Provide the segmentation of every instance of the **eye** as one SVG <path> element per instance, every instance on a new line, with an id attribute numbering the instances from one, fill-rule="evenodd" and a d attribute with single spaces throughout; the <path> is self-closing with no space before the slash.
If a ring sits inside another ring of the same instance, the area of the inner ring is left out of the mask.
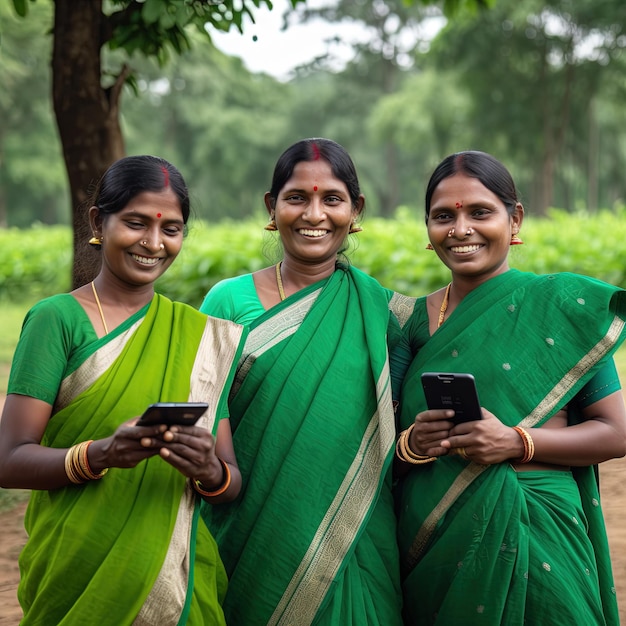
<path id="1" fill-rule="evenodd" d="M 472 212 L 472 216 L 478 218 L 485 217 L 489 216 L 491 212 L 488 208 L 480 207 Z"/>
<path id="2" fill-rule="evenodd" d="M 293 193 L 286 196 L 284 199 L 287 202 L 295 203 L 304 201 L 304 199 L 302 195 Z"/>
<path id="3" fill-rule="evenodd" d="M 431 212 L 429 219 L 432 219 L 436 221 L 445 221 L 451 219 L 452 219 L 452 214 L 444 210 L 442 210 L 435 212 Z"/>
<path id="4" fill-rule="evenodd" d="M 329 204 L 338 204 L 343 202 L 343 200 L 341 197 L 334 195 L 330 195 L 332 196 L 328 196 L 325 198 L 325 202 Z"/>
<path id="5" fill-rule="evenodd" d="M 144 225 L 142 222 L 134 220 L 130 220 L 132 221 L 127 221 L 127 225 L 131 228 L 136 229 L 140 229 L 144 227 Z"/>
<path id="6" fill-rule="evenodd" d="M 170 225 L 172 226 L 167 226 L 163 228 L 163 231 L 166 235 L 171 236 L 176 236 L 181 232 L 181 228 L 175 225 Z"/>

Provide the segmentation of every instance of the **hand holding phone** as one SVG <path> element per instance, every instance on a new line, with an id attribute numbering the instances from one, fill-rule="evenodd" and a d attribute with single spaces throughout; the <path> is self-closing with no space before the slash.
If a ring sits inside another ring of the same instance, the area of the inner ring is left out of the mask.
<path id="1" fill-rule="evenodd" d="M 452 420 L 455 424 L 481 419 L 482 412 L 473 375 L 466 373 L 446 373 L 426 372 L 421 374 L 421 378 L 428 409 L 451 409 L 456 412 Z"/>
<path id="2" fill-rule="evenodd" d="M 175 403 L 162 402 L 160 403 L 150 404 L 136 424 L 138 426 L 143 426 L 165 424 L 168 426 L 175 425 L 191 426 L 195 424 L 200 417 L 208 408 L 208 403 L 202 402 L 191 402 Z"/>

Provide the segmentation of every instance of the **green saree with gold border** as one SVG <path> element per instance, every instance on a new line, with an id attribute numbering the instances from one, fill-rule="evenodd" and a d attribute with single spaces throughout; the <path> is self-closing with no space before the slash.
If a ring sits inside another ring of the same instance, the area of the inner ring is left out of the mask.
<path id="1" fill-rule="evenodd" d="M 399 530 L 406 624 L 546 625 L 619 624 L 608 546 L 593 467 L 561 471 L 516 472 L 509 463 L 483 466 L 447 455 L 430 464 L 412 469 L 400 487 Z M 581 420 L 576 394 L 605 365 L 625 337 L 626 292 L 601 282 L 569 273 L 541 276 L 510 270 L 473 290 L 431 337 L 426 336 L 405 378 L 401 404 L 401 428 L 409 427 L 417 413 L 426 408 L 419 375 L 425 371 L 469 372 L 475 375 L 481 404 L 509 426 L 520 425 L 531 429 L 545 423 L 557 410 L 567 405 L 570 424 Z M 410 334 L 426 322 L 413 317 L 404 328 Z"/>
<path id="2" fill-rule="evenodd" d="M 218 543 L 229 577 L 229 588 L 224 606 L 228 626 L 285 625 L 343 625 L 398 626 L 402 623 L 398 559 L 390 471 L 395 434 L 388 359 L 387 340 L 409 316 L 415 300 L 392 294 L 362 272 L 353 268 L 337 270 L 327 279 L 291 296 L 252 323 L 229 401 L 235 448 L 244 482 L 241 496 L 233 503 L 212 508 L 209 525 Z"/>
<path id="3" fill-rule="evenodd" d="M 169 625 L 184 624 L 211 625 L 224 623 L 220 602 L 225 592 L 226 577 L 214 540 L 200 519 L 198 499 L 185 477 L 157 456 L 149 459 L 130 469 L 111 468 L 103 479 L 80 485 L 32 493 L 25 520 L 29 539 L 20 557 L 21 580 L 18 594 L 24 613 L 23 625 Z M 208 400 L 210 408 L 198 424 L 213 431 L 223 408 L 241 345 L 242 327 L 225 321 L 206 317 L 187 305 L 174 303 L 157 293 L 150 304 L 104 338 L 87 344 L 74 358 L 81 364 L 64 378 L 41 445 L 64 448 L 85 440 L 109 436 L 120 423 L 142 413 L 148 404 L 159 401 Z"/>

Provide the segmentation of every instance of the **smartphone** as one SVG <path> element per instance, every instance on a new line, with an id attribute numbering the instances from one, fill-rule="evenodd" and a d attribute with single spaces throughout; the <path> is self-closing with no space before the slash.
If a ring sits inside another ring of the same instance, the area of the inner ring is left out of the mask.
<path id="1" fill-rule="evenodd" d="M 200 402 L 184 402 L 180 403 L 160 402 L 149 406 L 135 425 L 142 426 L 164 424 L 169 425 L 177 425 L 190 426 L 195 424 L 200 417 L 208 408 L 208 403 Z"/>
<path id="2" fill-rule="evenodd" d="M 452 420 L 457 424 L 482 418 L 481 406 L 479 400 L 474 377 L 468 373 L 446 373 L 426 372 L 421 375 L 422 384 L 428 408 L 433 409 L 451 409 L 456 412 Z"/>

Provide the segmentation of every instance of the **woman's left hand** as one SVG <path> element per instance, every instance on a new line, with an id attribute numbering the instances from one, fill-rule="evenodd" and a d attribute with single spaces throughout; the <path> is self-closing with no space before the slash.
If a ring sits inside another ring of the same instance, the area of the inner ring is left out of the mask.
<path id="1" fill-rule="evenodd" d="M 200 481 L 206 489 L 218 488 L 223 482 L 224 469 L 216 454 L 215 439 L 206 429 L 195 426 L 185 426 L 173 425 L 162 434 L 163 444 L 159 451 L 160 456 L 185 476 Z"/>
<path id="2" fill-rule="evenodd" d="M 482 408 L 483 419 L 463 423 L 452 428 L 447 439 L 441 442 L 441 446 L 450 450 L 451 454 L 457 453 L 464 458 L 483 465 L 489 465 L 503 462 L 515 458 L 520 458 L 524 453 L 523 442 L 517 433 L 512 428 L 505 425 L 492 413 Z"/>

